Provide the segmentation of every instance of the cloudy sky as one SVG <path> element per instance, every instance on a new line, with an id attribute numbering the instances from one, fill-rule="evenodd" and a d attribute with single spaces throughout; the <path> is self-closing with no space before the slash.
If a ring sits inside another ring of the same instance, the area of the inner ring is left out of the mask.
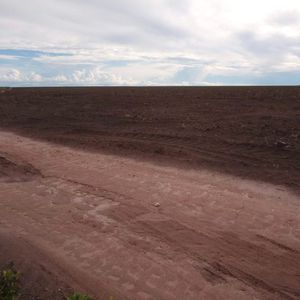
<path id="1" fill-rule="evenodd" d="M 233 0 L 64 0 L 0 0 L 0 85 L 11 86 L 78 85 L 226 85 L 271 84 L 300 84 L 300 0 L 253 0 L 249 1 Z"/>

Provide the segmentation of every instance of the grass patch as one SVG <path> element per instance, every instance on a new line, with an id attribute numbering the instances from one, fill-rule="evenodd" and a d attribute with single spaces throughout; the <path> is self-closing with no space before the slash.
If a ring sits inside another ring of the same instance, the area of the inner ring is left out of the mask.
<path id="1" fill-rule="evenodd" d="M 2 271 L 1 270 L 0 281 L 0 299 L 3 300 L 15 300 L 19 298 L 20 294 L 20 288 L 19 283 L 20 277 L 20 273 L 15 270 L 13 265 L 11 264 L 10 266 Z"/>
<path id="2" fill-rule="evenodd" d="M 14 267 L 13 263 L 11 263 L 0 272 L 0 300 L 15 300 L 19 299 L 21 295 L 21 291 L 20 282 L 21 273 L 17 271 Z M 75 293 L 65 298 L 67 299 L 65 300 L 92 300 L 94 299 L 89 296 L 85 294 Z"/>
<path id="3" fill-rule="evenodd" d="M 92 298 L 87 295 L 83 294 L 75 293 L 74 294 L 68 297 L 67 300 L 93 300 Z"/>

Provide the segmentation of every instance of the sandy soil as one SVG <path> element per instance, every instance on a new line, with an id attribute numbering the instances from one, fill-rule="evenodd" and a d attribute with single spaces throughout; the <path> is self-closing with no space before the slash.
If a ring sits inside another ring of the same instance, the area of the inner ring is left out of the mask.
<path id="1" fill-rule="evenodd" d="M 52 89 L 46 93 L 42 90 L 5 91 L 1 100 L 0 167 L 0 265 L 12 259 L 30 280 L 25 281 L 26 294 L 22 299 L 29 299 L 28 294 L 40 295 L 40 299 L 61 299 L 73 289 L 87 292 L 99 299 L 109 299 L 110 294 L 116 299 L 285 299 L 300 299 L 300 227 L 298 137 L 297 108 L 300 100 L 295 100 L 295 91 L 286 93 L 287 101 L 280 114 L 269 113 L 270 118 L 261 118 L 256 107 L 261 100 L 261 113 L 266 116 L 272 101 L 259 98 L 265 95 L 263 90 L 254 105 L 255 112 L 252 117 L 257 123 L 243 129 L 245 133 L 233 130 L 231 121 L 242 125 L 249 120 L 242 114 L 239 119 L 226 121 L 219 116 L 222 127 L 205 131 L 187 129 L 189 122 L 176 129 L 173 118 L 165 127 L 163 114 L 156 120 L 124 122 L 130 117 L 123 116 L 128 101 L 120 105 L 120 117 L 115 109 L 114 116 L 103 119 L 108 110 L 104 105 L 98 122 L 92 116 L 93 106 L 82 110 L 82 116 L 75 106 L 64 116 L 51 116 L 55 105 L 45 105 L 52 100 L 43 98 L 58 91 Z M 268 131 L 259 131 L 262 120 L 267 120 Z M 161 134 L 173 127 L 173 139 Z M 199 120 L 199 124 L 211 124 L 203 110 L 198 116 L 206 116 L 206 122 Z M 145 136 L 132 136 L 138 127 Z M 89 126 L 96 128 L 92 135 L 86 132 Z M 216 111 L 222 107 L 221 103 L 213 105 Z M 119 93 L 117 88 L 106 93 Z M 223 106 L 228 108 L 229 103 L 224 100 Z M 284 138 L 285 145 L 276 142 Z M 155 122 L 161 126 L 153 130 Z M 25 105 L 19 98 L 25 96 Z M 201 148 L 203 140 L 209 143 Z M 244 145 L 243 139 L 253 146 Z M 71 115 L 74 111 L 74 120 L 70 121 Z M 220 91 L 215 89 L 211 97 Z M 35 98 L 42 99 L 38 105 Z M 77 123 L 81 117 L 83 124 Z M 36 123 L 32 118 L 40 119 Z M 279 134 L 277 130 L 286 130 Z"/>
<path id="2" fill-rule="evenodd" d="M 16 181 L 11 180 L 1 183 L 1 230 L 23 239 L 52 259 L 54 264 L 65 270 L 65 278 L 71 277 L 99 299 L 104 295 L 112 294 L 127 299 L 200 299 L 296 299 L 300 297 L 299 281 L 300 261 L 300 216 L 299 197 L 285 187 L 259 183 L 205 170 L 199 171 L 179 170 L 175 168 L 156 166 L 149 163 L 97 153 L 91 153 L 37 141 L 1 131 L 1 155 L 9 161 L 14 169 L 19 165 L 22 171 L 26 162 L 40 174 L 24 179 L 19 170 L 12 170 L 16 175 Z M 160 207 L 154 206 L 159 201 Z M 35 250 L 30 253 L 35 256 Z"/>

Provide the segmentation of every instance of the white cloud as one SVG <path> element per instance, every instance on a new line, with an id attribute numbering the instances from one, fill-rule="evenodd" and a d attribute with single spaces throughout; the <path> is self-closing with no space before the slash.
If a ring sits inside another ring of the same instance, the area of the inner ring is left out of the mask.
<path id="1" fill-rule="evenodd" d="M 70 83 L 80 84 L 81 83 L 85 83 L 90 85 L 94 85 L 98 84 L 103 85 L 134 85 L 138 83 L 131 79 L 130 78 L 125 80 L 122 77 L 112 73 L 108 73 L 103 71 L 99 68 L 95 68 L 90 70 L 81 69 L 83 70 L 78 70 L 74 72 L 69 80 Z"/>
<path id="2" fill-rule="evenodd" d="M 53 77 L 53 81 L 55 82 L 59 82 L 63 83 L 68 82 L 68 78 L 64 75 L 60 74 L 58 75 Z"/>
<path id="3" fill-rule="evenodd" d="M 0 60 L 16 60 L 18 57 L 12 55 L 0 54 Z"/>
<path id="4" fill-rule="evenodd" d="M 6 70 L 5 69 L 0 72 L 0 77 L 1 81 L 7 82 L 14 81 L 20 81 L 22 77 L 20 71 L 16 69 Z"/>
<path id="5" fill-rule="evenodd" d="M 0 69 L 0 82 L 12 83 L 21 82 L 39 82 L 43 81 L 43 77 L 41 75 L 34 72 L 32 72 L 24 73 L 17 69 L 1 68 Z"/>
<path id="6" fill-rule="evenodd" d="M 137 85 L 140 83 L 131 79 L 125 79 L 117 75 L 110 72 L 104 72 L 98 67 L 89 70 L 85 69 L 76 70 L 72 73 L 67 76 L 62 74 L 54 76 L 42 76 L 34 72 L 30 72 L 22 71 L 15 69 L 0 68 L 0 81 L 9 84 L 15 84 L 22 83 L 26 85 L 31 83 L 40 84 L 46 83 L 47 84 L 53 84 L 78 85 L 84 84 L 87 85 Z"/>
<path id="7" fill-rule="evenodd" d="M 207 82 L 206 78 L 210 76 L 232 76 L 250 74 L 267 74 L 273 71 L 300 72 L 299 60 L 300 54 L 300 11 L 299 0 L 254 0 L 250 1 L 230 0 L 116 0 L 112 1 L 100 0 L 44 0 L 28 0 L 24 3 L 17 0 L 0 0 L 0 49 L 23 49 L 44 51 L 49 52 L 28 59 L 28 64 L 18 64 L 18 55 L 0 54 L 0 58 L 11 70 L 10 78 L 17 76 L 13 70 L 18 70 L 27 75 L 15 80 L 21 81 L 26 79 L 33 82 L 47 80 L 57 84 L 66 82 L 88 84 L 144 84 L 148 83 L 161 84 L 201 84 Z"/>

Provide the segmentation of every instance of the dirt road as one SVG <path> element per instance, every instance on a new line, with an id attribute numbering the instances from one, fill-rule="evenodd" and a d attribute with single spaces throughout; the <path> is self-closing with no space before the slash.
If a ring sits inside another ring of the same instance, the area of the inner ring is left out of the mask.
<path id="1" fill-rule="evenodd" d="M 50 270 L 70 284 L 90 293 L 98 299 L 107 299 L 110 294 L 116 299 L 190 299 L 300 299 L 300 214 L 299 195 L 285 186 L 243 179 L 203 168 L 195 170 L 159 165 L 149 162 L 95 152 L 89 152 L 22 136 L 6 131 L 1 131 L 0 136 L 0 236 L 8 235 L 31 245 L 27 259 L 34 261 L 38 254 L 48 258 L 38 260 L 45 270 Z"/>

